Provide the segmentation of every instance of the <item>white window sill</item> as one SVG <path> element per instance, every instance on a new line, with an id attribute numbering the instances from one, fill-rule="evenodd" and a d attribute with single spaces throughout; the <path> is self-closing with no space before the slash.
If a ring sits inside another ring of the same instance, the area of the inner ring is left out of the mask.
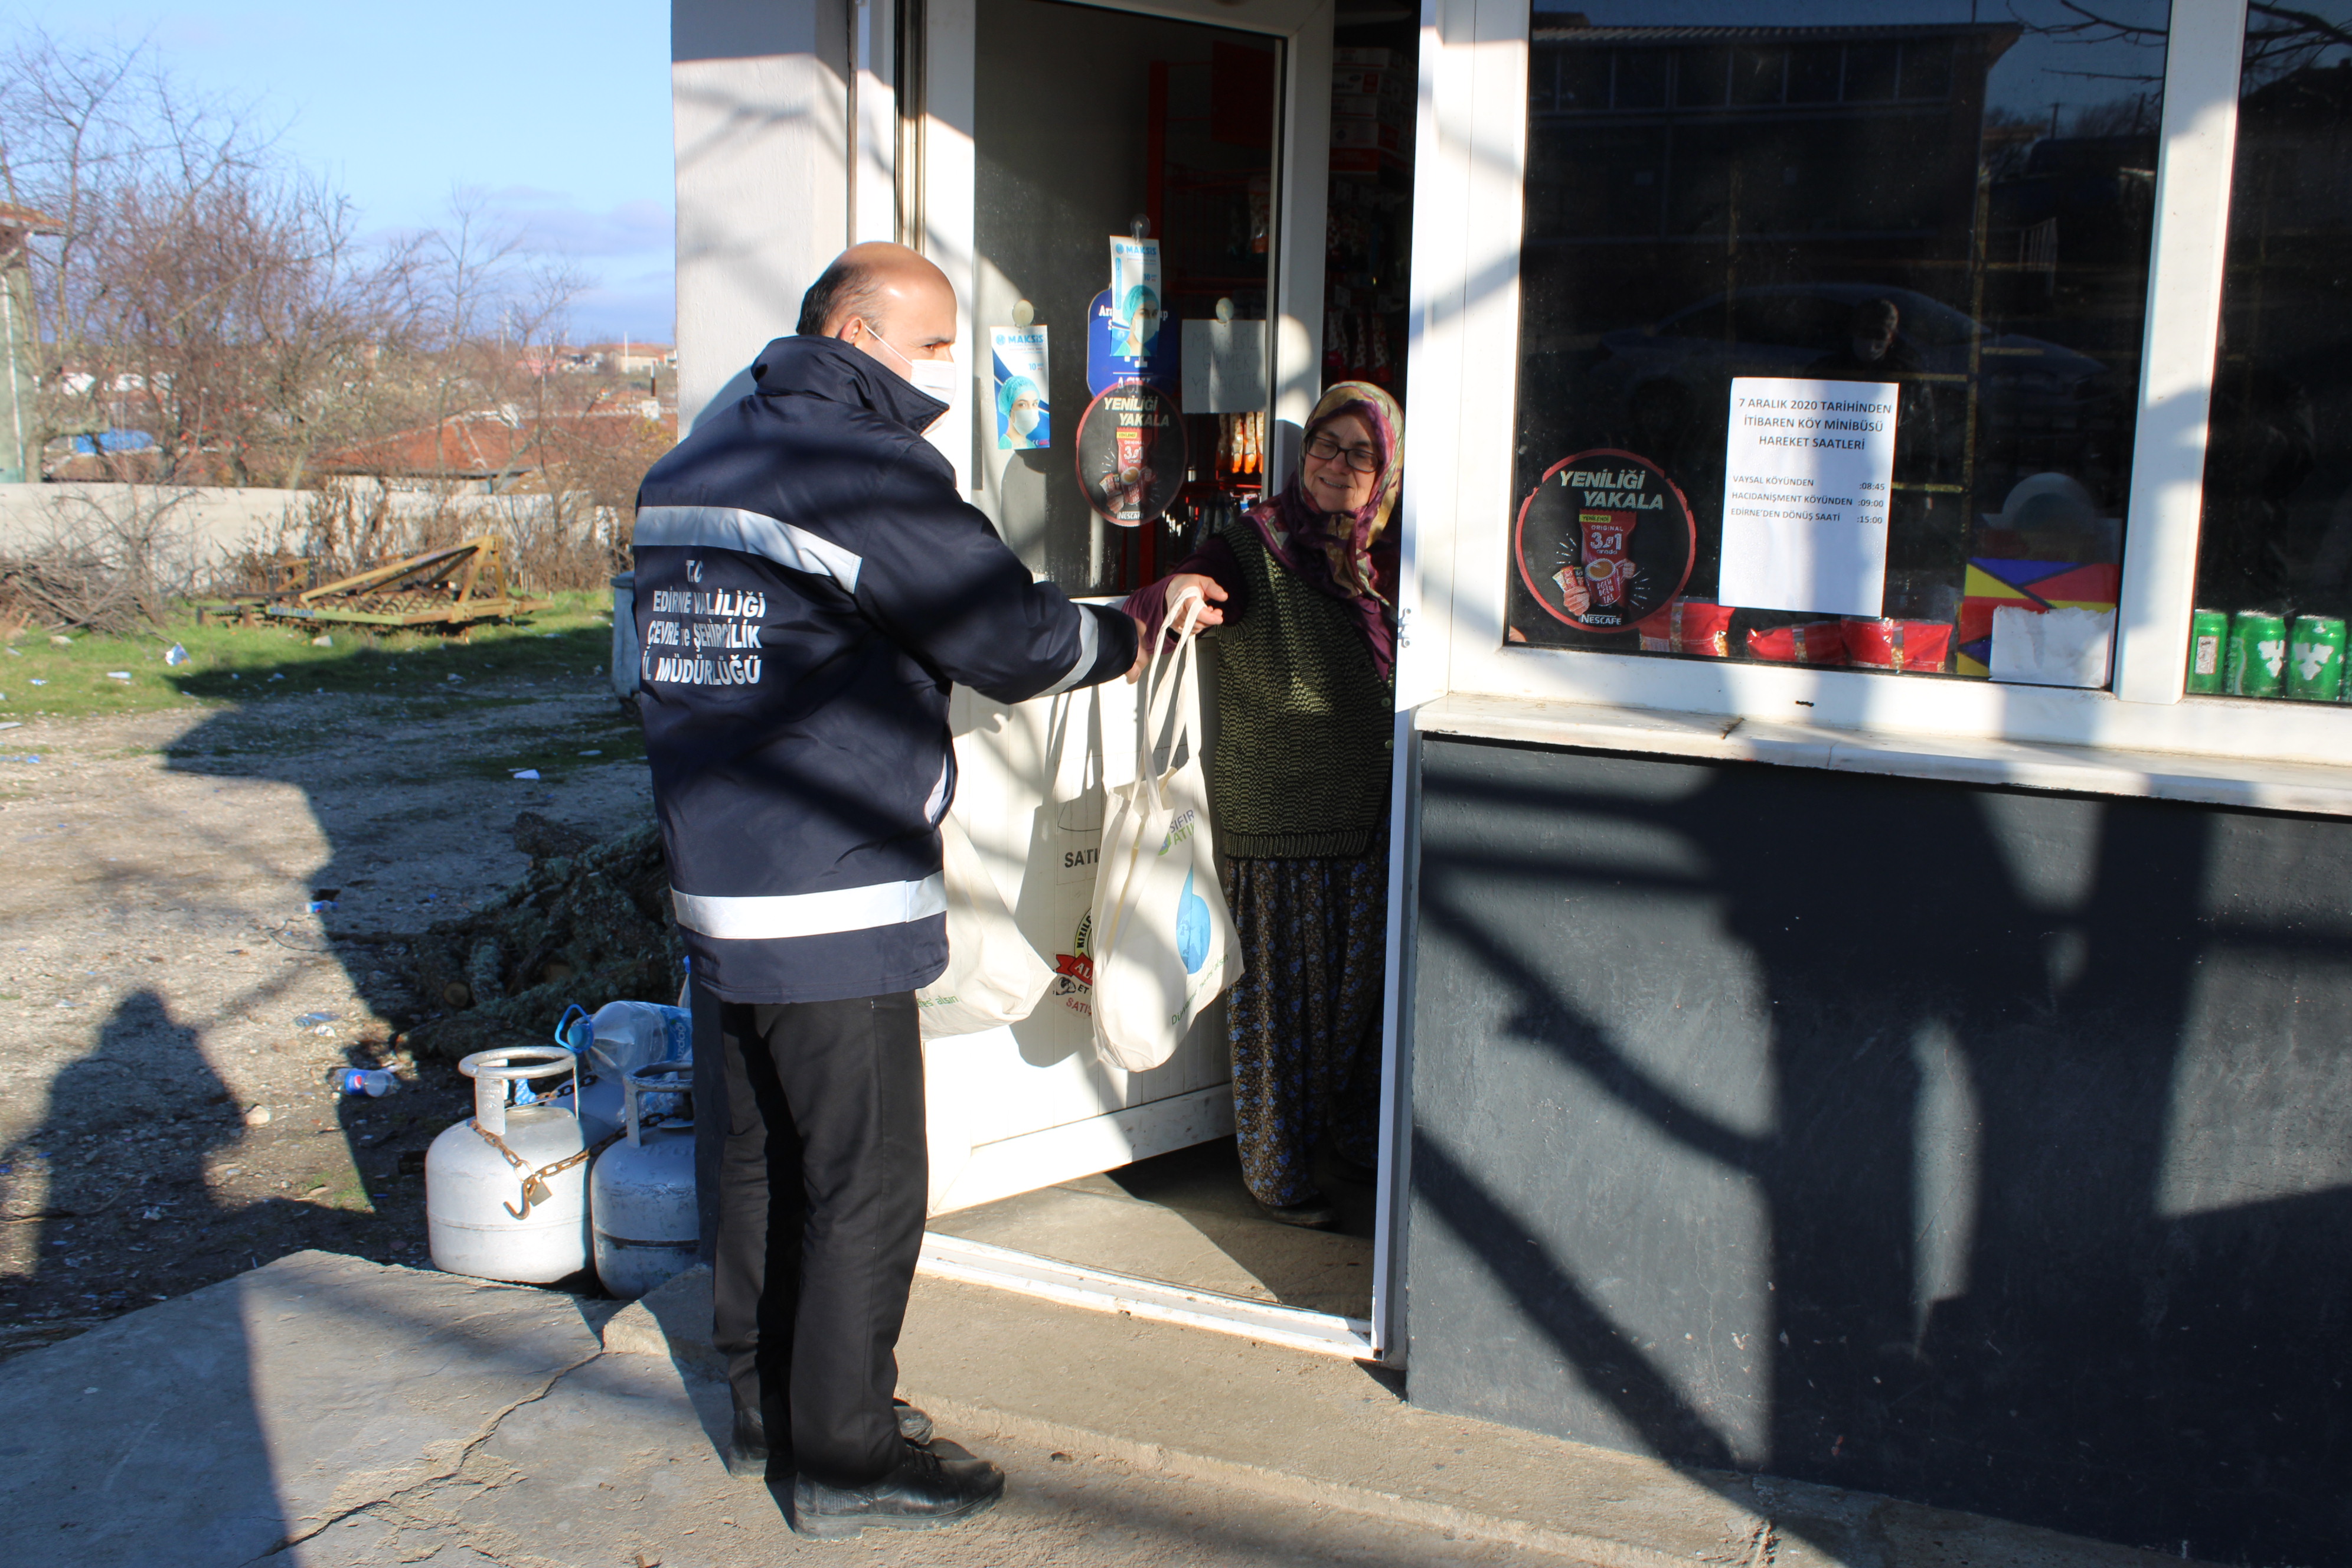
<path id="1" fill-rule="evenodd" d="M 2039 742 L 1876 732 L 1564 702 L 1456 694 L 1433 700 L 1414 710 L 1417 731 L 1618 752 L 1810 767 L 1839 772 L 2043 790 L 2170 800 L 2257 809 L 2352 816 L 2352 769 L 2327 763 L 2281 762 Z"/>

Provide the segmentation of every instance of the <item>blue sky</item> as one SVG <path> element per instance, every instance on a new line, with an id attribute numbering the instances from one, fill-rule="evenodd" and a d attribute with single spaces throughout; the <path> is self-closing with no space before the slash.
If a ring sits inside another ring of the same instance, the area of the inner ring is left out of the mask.
<path id="1" fill-rule="evenodd" d="M 64 43 L 148 39 L 159 58 L 185 84 L 254 103 L 263 122 L 284 127 L 280 144 L 306 166 L 328 175 L 357 201 L 371 228 L 428 226 L 444 216 L 453 186 L 480 187 L 541 246 L 569 254 L 595 284 L 572 311 L 575 339 L 622 335 L 668 341 L 673 325 L 673 199 L 668 88 L 668 5 L 662 0 L 412 0 L 395 6 L 322 0 L 308 5 L 124 4 L 117 0 L 0 0 L 0 29 L 42 26 Z"/>

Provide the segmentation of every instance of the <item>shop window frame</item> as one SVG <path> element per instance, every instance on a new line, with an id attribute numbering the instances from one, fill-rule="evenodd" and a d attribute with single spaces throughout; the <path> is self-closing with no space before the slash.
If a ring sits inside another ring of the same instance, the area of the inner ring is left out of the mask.
<path id="1" fill-rule="evenodd" d="M 1403 538 L 1400 711 L 1447 696 L 1498 697 L 1530 703 L 1661 710 L 1857 731 L 1947 737 L 1955 750 L 2018 742 L 2288 762 L 2352 763 L 2352 709 L 2184 697 L 2246 13 L 2244 0 L 2174 0 L 2170 16 L 2142 367 L 2128 491 L 2115 665 L 2109 688 L 2098 690 L 1515 646 L 1503 637 L 1519 345 L 1519 249 L 1525 234 L 1530 14 L 1528 0 L 1426 0 L 1416 223 Z"/>

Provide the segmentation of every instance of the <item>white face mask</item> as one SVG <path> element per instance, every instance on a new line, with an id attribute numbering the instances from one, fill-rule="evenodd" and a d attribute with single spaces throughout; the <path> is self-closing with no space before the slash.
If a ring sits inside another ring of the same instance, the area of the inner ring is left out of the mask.
<path id="1" fill-rule="evenodd" d="M 1027 436 L 1034 430 L 1040 420 L 1040 411 L 1033 405 L 1016 405 L 1010 412 L 1008 418 L 1011 428 L 1019 435 Z"/>
<path id="2" fill-rule="evenodd" d="M 950 403 L 959 379 L 953 362 L 938 360 L 916 361 L 906 355 L 869 325 L 866 329 L 868 334 L 908 367 L 902 376 L 919 391 L 943 403 Z"/>

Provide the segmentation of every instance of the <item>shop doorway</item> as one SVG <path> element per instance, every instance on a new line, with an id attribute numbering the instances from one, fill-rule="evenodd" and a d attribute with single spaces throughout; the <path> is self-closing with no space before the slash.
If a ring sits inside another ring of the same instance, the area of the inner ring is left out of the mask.
<path id="1" fill-rule="evenodd" d="M 952 39 L 969 50 L 969 156 L 919 161 L 926 236 L 934 251 L 969 255 L 974 382 L 969 429 L 969 491 L 1032 567 L 1077 597 L 1113 599 L 1163 573 L 1287 475 L 1287 437 L 1325 382 L 1360 375 L 1402 392 L 1414 30 L 1411 12 L 1305 10 L 1283 34 L 1045 0 L 934 0 L 928 12 L 927 98 L 962 96 Z M 1059 879 L 1034 855 L 1041 832 L 1099 826 L 1102 784 L 1069 759 L 1095 737 L 1134 733 L 1132 690 L 1115 686 L 1009 710 L 959 693 L 960 807 L 1034 946 L 1064 972 L 1035 1016 L 1013 1028 L 933 1043 L 933 1266 L 1137 1300 L 1136 1281 L 1157 1289 L 1186 1321 L 1236 1312 L 1256 1331 L 1361 1355 L 1371 1348 L 1375 1192 L 1321 1172 L 1344 1223 L 1338 1231 L 1302 1231 L 1266 1217 L 1246 1193 L 1235 1148 L 1223 1007 L 1211 1008 L 1165 1068 L 1127 1075 L 1094 1058 L 1077 920 L 1090 868 Z M 1091 404 L 1123 379 L 1157 388 L 1178 436 L 1154 447 L 1143 517 L 1124 519 L 1108 493 Z"/>

